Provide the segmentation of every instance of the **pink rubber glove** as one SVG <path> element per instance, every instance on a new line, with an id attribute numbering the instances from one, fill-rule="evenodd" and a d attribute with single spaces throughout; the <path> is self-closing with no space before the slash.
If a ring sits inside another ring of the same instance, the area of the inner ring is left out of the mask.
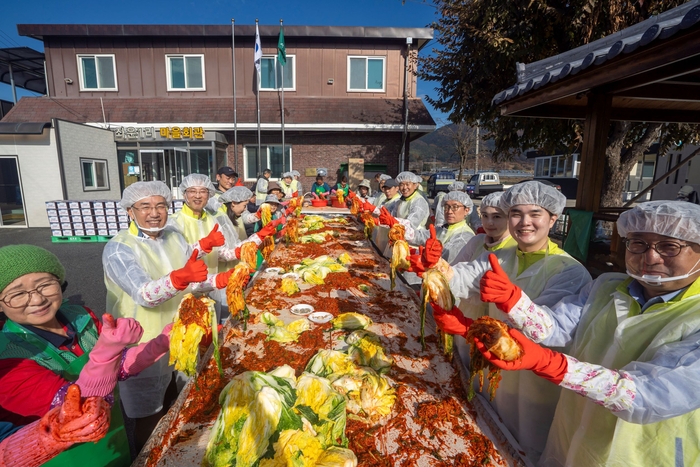
<path id="1" fill-rule="evenodd" d="M 136 375 L 153 364 L 166 354 L 169 350 L 170 339 L 169 335 L 174 323 L 169 323 L 158 336 L 137 346 L 127 349 L 123 364 L 122 365 L 123 372 L 131 376 Z"/>
<path id="2" fill-rule="evenodd" d="M 143 328 L 134 318 L 120 318 L 116 320 L 109 314 L 104 314 L 102 332 L 89 355 L 89 359 L 83 368 L 75 384 L 79 386 L 84 397 L 97 396 L 104 397 L 111 393 L 116 385 L 122 351 L 127 346 L 139 342 L 143 334 Z"/>
<path id="3" fill-rule="evenodd" d="M 102 398 L 90 397 L 81 403 L 79 390 L 77 392 L 77 401 L 72 397 L 67 396 L 64 404 L 51 410 L 39 420 L 24 427 L 20 430 L 3 440 L 0 444 L 0 466 L 7 467 L 39 467 L 70 447 L 77 442 L 95 442 L 103 438 L 109 430 L 111 407 Z M 76 393 L 75 387 L 71 386 L 68 392 L 71 396 Z"/>

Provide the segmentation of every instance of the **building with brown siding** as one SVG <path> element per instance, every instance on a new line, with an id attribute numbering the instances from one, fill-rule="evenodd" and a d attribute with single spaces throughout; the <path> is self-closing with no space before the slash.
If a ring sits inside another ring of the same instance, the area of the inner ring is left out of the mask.
<path id="1" fill-rule="evenodd" d="M 276 58 L 279 26 L 259 26 L 263 51 L 260 102 L 260 161 L 257 157 L 258 135 L 254 56 L 255 25 L 236 26 L 233 41 L 230 26 L 150 25 L 56 25 L 18 24 L 19 34 L 42 40 L 45 48 L 48 96 L 22 99 L 1 122 L 47 122 L 58 119 L 109 129 L 114 133 L 117 156 L 116 164 L 121 188 L 137 180 L 162 179 L 175 190 L 183 176 L 195 172 L 213 175 L 219 166 L 232 165 L 249 183 L 255 180 L 260 168 L 271 167 L 274 179 L 287 170 L 300 170 L 304 187 L 311 187 L 317 169 L 326 168 L 331 183 L 350 158 L 364 159 L 366 177 L 379 170 L 394 175 L 408 166 L 408 148 L 410 141 L 434 130 L 435 123 L 416 91 L 415 65 L 418 52 L 433 38 L 431 28 L 392 28 L 285 26 L 287 66 L 280 68 Z M 285 157 L 282 156 L 281 101 L 284 99 Z M 233 48 L 235 52 L 235 124 L 234 122 Z"/>

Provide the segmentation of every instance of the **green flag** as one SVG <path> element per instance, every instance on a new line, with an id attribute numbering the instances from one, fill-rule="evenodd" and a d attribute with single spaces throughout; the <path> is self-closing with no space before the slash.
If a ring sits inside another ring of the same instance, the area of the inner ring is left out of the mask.
<path id="1" fill-rule="evenodd" d="M 282 66 L 286 65 L 286 52 L 284 36 L 283 28 L 281 25 L 280 29 L 278 41 L 278 61 Z"/>

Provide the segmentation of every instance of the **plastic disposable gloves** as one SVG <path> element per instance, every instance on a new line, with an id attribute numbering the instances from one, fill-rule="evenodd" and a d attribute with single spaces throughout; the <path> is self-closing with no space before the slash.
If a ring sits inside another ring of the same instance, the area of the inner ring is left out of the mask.
<path id="1" fill-rule="evenodd" d="M 170 279 L 173 286 L 178 290 L 183 290 L 187 288 L 191 282 L 202 282 L 207 279 L 208 271 L 206 263 L 202 260 L 197 259 L 199 253 L 196 248 L 183 268 L 175 270 L 170 273 Z"/>
<path id="2" fill-rule="evenodd" d="M 566 374 L 568 367 L 568 362 L 565 355 L 563 354 L 541 346 L 531 341 L 516 329 L 510 328 L 509 333 L 523 348 L 523 356 L 517 360 L 511 361 L 504 361 L 497 358 L 489 352 L 487 348 L 477 338 L 475 341 L 477 348 L 484 356 L 488 361 L 497 367 L 506 370 L 531 370 L 537 375 L 559 385 Z"/>
<path id="3" fill-rule="evenodd" d="M 202 238 L 199 242 L 199 245 L 204 253 L 210 253 L 213 247 L 223 246 L 225 243 L 225 239 L 223 234 L 219 230 L 219 225 L 217 224 L 206 237 Z"/>
<path id="4" fill-rule="evenodd" d="M 110 314 L 104 314 L 102 332 L 89 355 L 89 359 L 81 371 L 76 383 L 85 397 L 96 396 L 104 397 L 112 393 L 117 381 L 122 352 L 125 347 L 139 342 L 143 334 L 143 328 L 134 318 L 120 318 L 115 320 Z"/>
<path id="5" fill-rule="evenodd" d="M 110 405 L 99 397 L 89 397 L 82 403 L 80 391 L 76 385 L 71 385 L 68 389 L 64 404 L 51 410 L 39 420 L 25 427 L 3 440 L 0 444 L 0 466 L 7 467 L 38 467 L 78 442 L 95 442 L 103 438 L 109 430 L 110 418 Z"/>
<path id="6" fill-rule="evenodd" d="M 480 282 L 480 296 L 482 301 L 495 303 L 500 310 L 507 313 L 517 304 L 520 299 L 522 294 L 522 290 L 511 282 L 508 276 L 503 270 L 500 265 L 497 257 L 493 254 L 489 254 L 489 260 L 492 270 L 484 273 Z"/>

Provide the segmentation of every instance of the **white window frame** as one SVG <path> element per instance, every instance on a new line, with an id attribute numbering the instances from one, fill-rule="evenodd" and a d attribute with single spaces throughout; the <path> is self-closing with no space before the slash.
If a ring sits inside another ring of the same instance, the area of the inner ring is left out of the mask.
<path id="1" fill-rule="evenodd" d="M 286 59 L 292 58 L 293 65 L 292 76 L 292 87 L 285 87 L 284 90 L 285 92 L 289 91 L 293 92 L 296 91 L 296 54 L 288 54 Z M 267 92 L 272 92 L 279 91 L 283 88 L 262 88 L 261 86 L 260 91 Z M 277 66 L 278 60 L 276 55 L 263 55 L 262 59 L 267 59 L 274 58 L 275 66 Z"/>
<path id="2" fill-rule="evenodd" d="M 104 159 L 80 158 L 80 170 L 83 188 L 83 191 L 110 191 L 110 185 L 108 165 L 108 161 Z M 97 186 L 91 187 L 87 186 L 84 174 L 83 165 L 90 162 L 93 179 L 97 183 L 97 176 L 95 168 L 95 164 L 98 163 L 104 164 L 104 169 L 106 184 L 107 185 L 103 187 Z"/>
<path id="3" fill-rule="evenodd" d="M 386 92 L 386 56 L 372 56 L 350 55 L 347 58 L 347 92 L 382 93 Z M 368 68 L 366 65 L 365 85 L 365 89 L 353 89 L 350 87 L 351 71 L 351 59 L 356 59 L 360 58 L 365 59 L 365 62 L 370 59 L 382 59 L 382 89 L 368 89 L 367 86 Z"/>
<path id="4" fill-rule="evenodd" d="M 248 170 L 247 164 L 248 162 L 248 156 L 247 152 L 249 147 L 255 147 L 257 150 L 257 145 L 244 145 L 243 161 L 244 165 L 244 170 L 243 174 L 245 182 L 253 182 L 257 181 L 257 178 L 247 178 Z M 270 167 L 270 154 L 269 147 L 281 147 L 281 144 L 264 144 L 260 146 L 266 148 L 266 160 L 265 164 L 262 164 L 263 170 L 268 167 Z M 293 171 L 293 146 L 286 144 L 285 143 L 285 147 L 289 147 L 290 151 L 290 166 L 287 171 Z M 269 181 L 277 181 L 281 180 L 281 178 L 270 177 Z"/>
<path id="5" fill-rule="evenodd" d="M 118 85 L 116 65 L 116 59 L 114 54 L 76 54 L 80 91 L 91 92 L 100 92 L 104 91 L 113 92 L 118 92 Z M 99 86 L 99 71 L 97 71 L 97 60 L 95 60 L 97 74 L 98 88 L 85 88 L 83 66 L 82 58 L 92 58 L 96 59 L 99 57 L 109 57 L 112 59 L 115 88 L 107 88 Z"/>
<path id="6" fill-rule="evenodd" d="M 205 61 L 204 54 L 182 54 L 175 53 L 171 54 L 165 54 L 167 87 L 167 91 L 181 92 L 198 91 L 206 91 Z M 170 58 L 182 58 L 186 68 L 186 59 L 191 57 L 198 57 L 201 59 L 202 81 L 202 87 L 196 88 L 187 86 L 187 71 L 185 67 L 185 88 L 174 88 L 172 84 L 171 63 Z"/>

